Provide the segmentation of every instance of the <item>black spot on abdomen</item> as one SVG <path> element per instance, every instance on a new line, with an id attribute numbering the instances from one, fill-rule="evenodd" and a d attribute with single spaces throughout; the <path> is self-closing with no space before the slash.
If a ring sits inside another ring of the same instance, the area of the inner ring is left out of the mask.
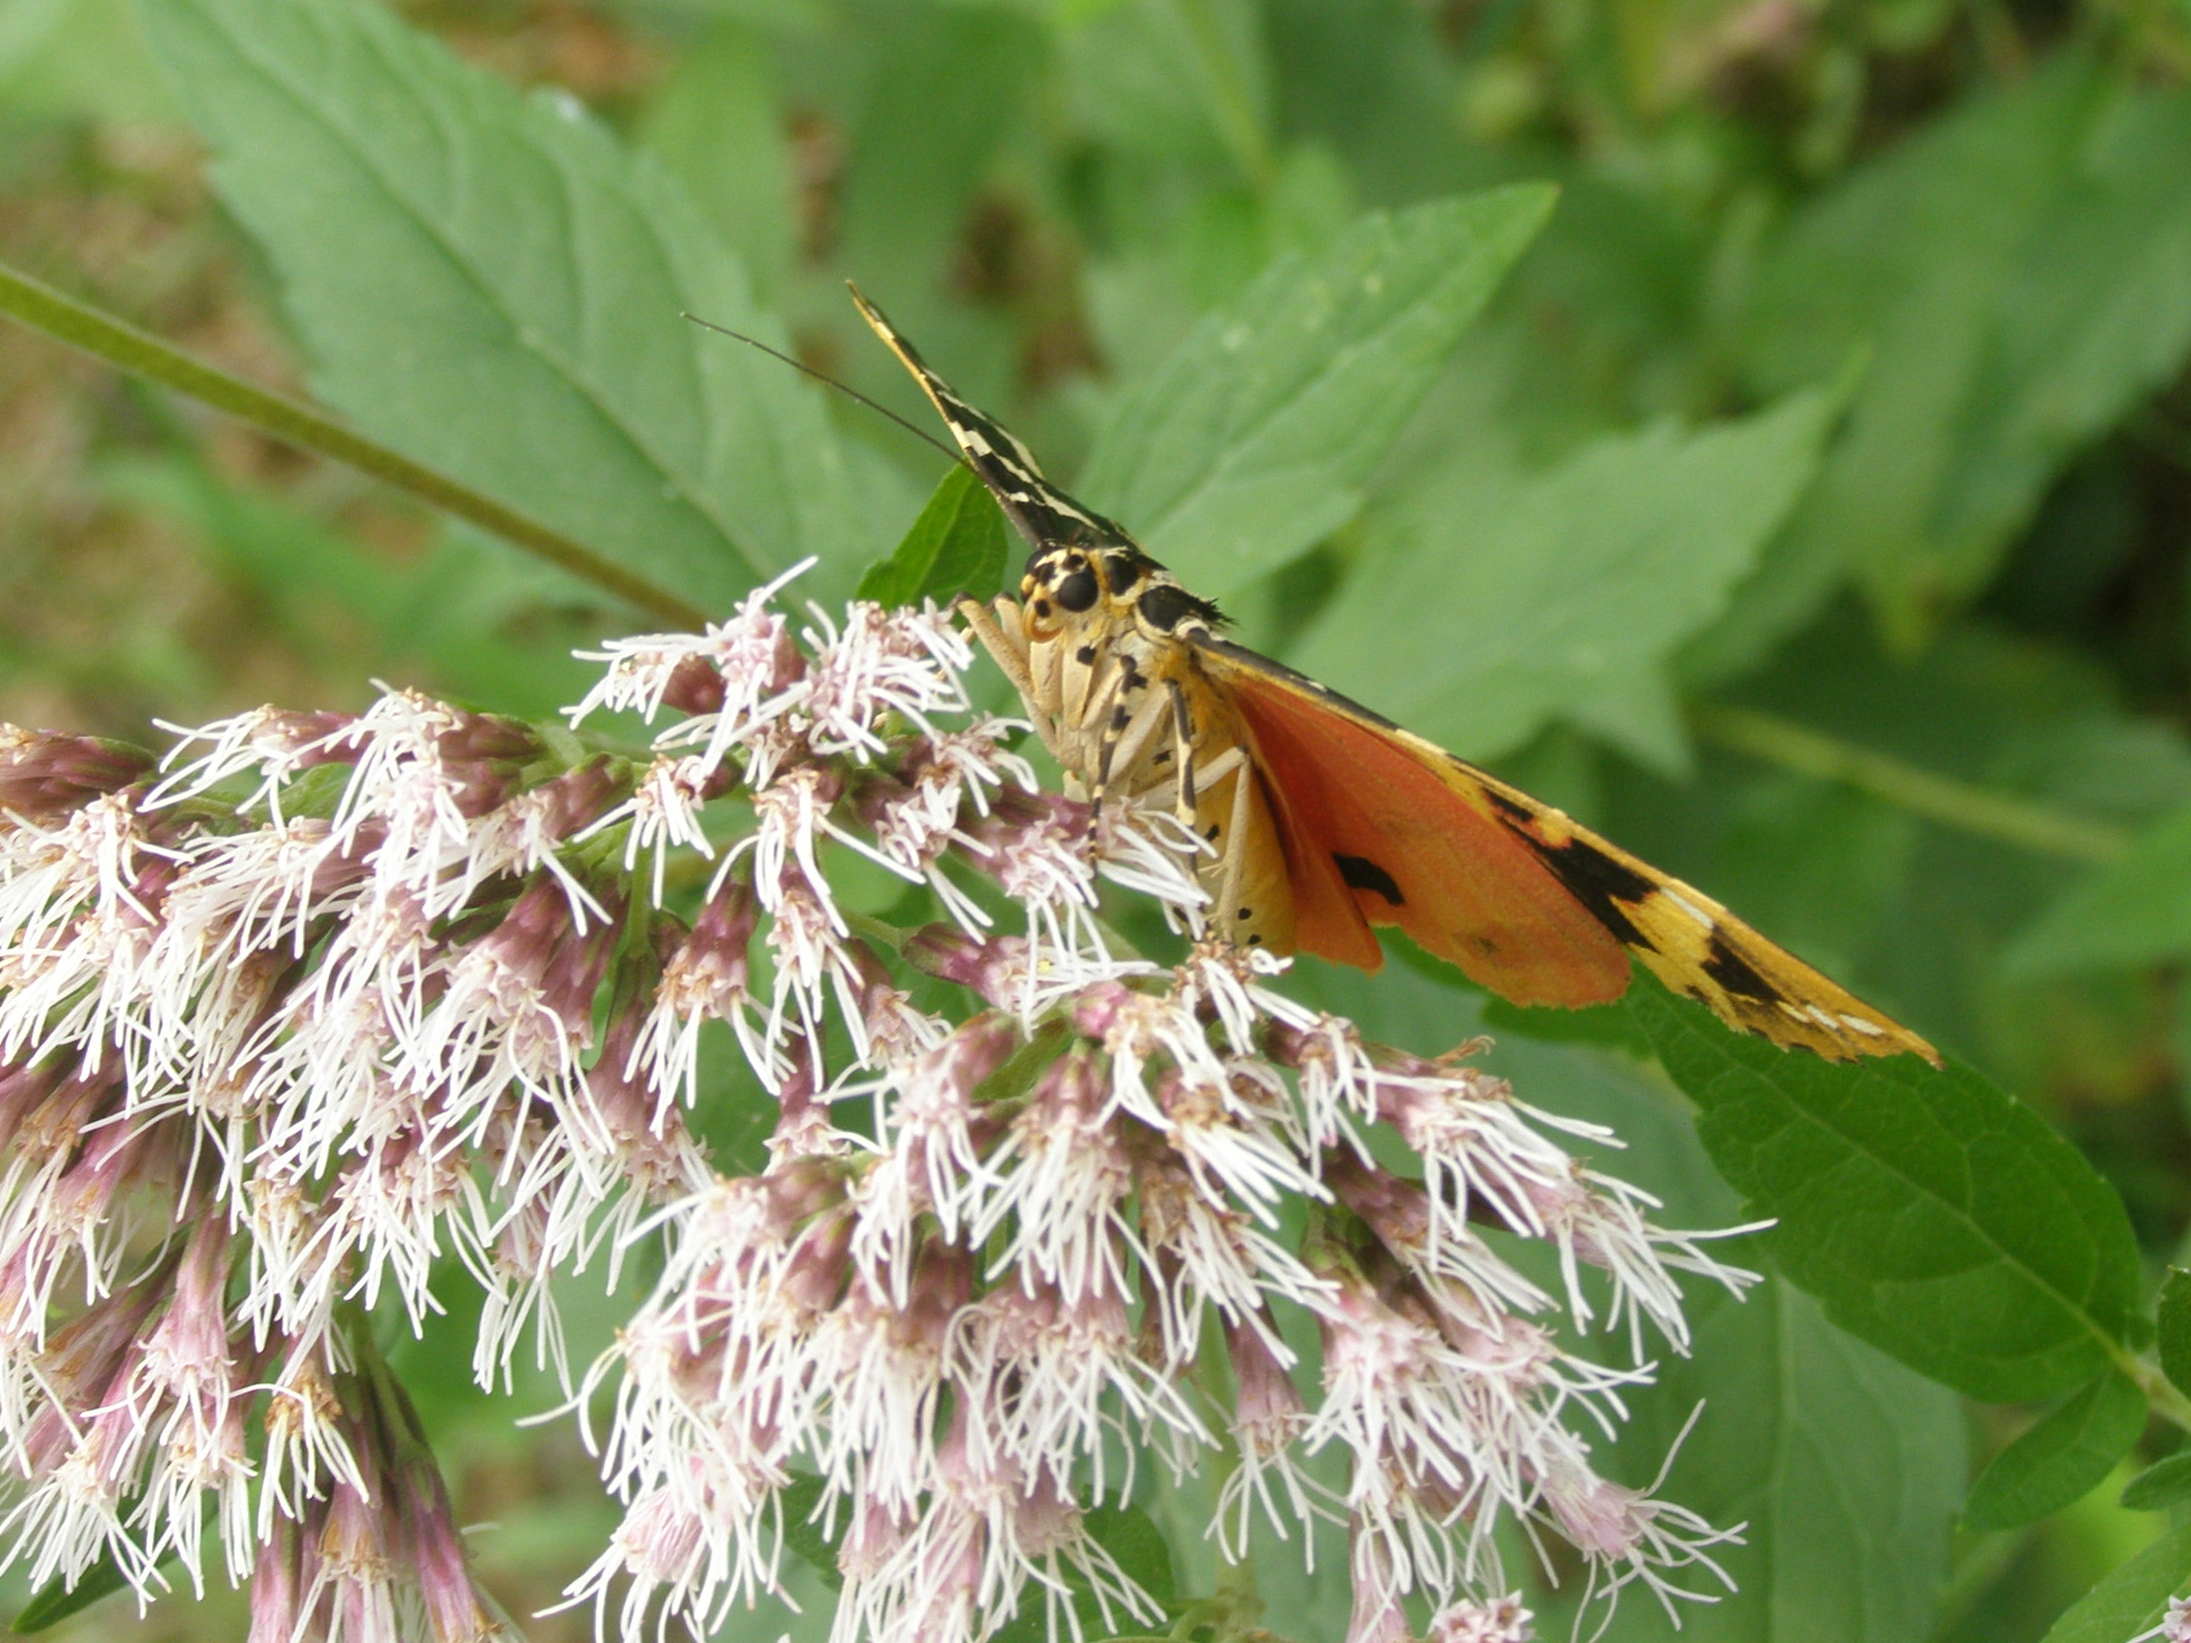
<path id="1" fill-rule="evenodd" d="M 1396 882 L 1386 870 L 1368 858 L 1333 852 L 1333 860 L 1344 882 L 1351 888 L 1376 894 L 1395 907 L 1405 905 L 1405 898 Z"/>

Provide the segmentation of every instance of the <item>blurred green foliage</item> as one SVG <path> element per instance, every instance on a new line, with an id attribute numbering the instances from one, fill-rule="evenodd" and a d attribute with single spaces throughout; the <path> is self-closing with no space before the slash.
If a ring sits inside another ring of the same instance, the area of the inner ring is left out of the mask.
<path id="1" fill-rule="evenodd" d="M 1237 615 L 1241 636 L 1543 792 L 1714 895 L 2034 1104 L 2119 1188 L 2157 1268 L 2191 1215 L 2191 1033 L 2180 982 L 2191 941 L 2191 9 L 2176 0 L 958 0 L 675 0 L 407 5 L 386 29 L 297 0 L 0 0 L 0 255 L 247 376 L 289 387 L 710 609 L 809 551 L 817 597 L 935 569 L 953 497 L 912 528 L 940 459 L 875 416 L 678 317 L 681 309 L 762 337 L 926 424 L 926 411 L 842 297 L 854 277 L 951 380 L 1018 430 L 1050 469 Z M 348 706 L 379 676 L 536 714 L 572 695 L 569 647 L 636 622 L 602 593 L 13 329 L 0 360 L 0 717 L 119 733 L 257 703 Z M 1752 1525 L 1741 1598 L 1685 1616 L 1692 1638 L 2033 1639 L 2120 1564 L 2056 1636 L 2115 1638 L 2187 1575 L 2181 1532 L 2129 1563 L 2163 1520 L 2120 1511 L 2064 1453 L 2109 1465 L 2127 1406 L 2103 1378 L 2010 1448 L 2034 1413 L 1968 1406 L 1832 1327 L 1808 1296 L 1781 1289 L 1706 1317 L 1701 1347 L 1645 1412 L 1653 1457 L 1707 1391 L 1712 1409 L 1672 1477 L 1675 1497 Z M 1606 1117 L 1689 1225 L 1739 1216 L 1652 1078 L 1503 1014 L 1500 1068 L 1546 1105 Z M 587 1473 L 566 1442 L 512 1444 L 454 1387 L 442 1408 L 472 1516 L 517 1514 L 490 1576 L 550 1593 L 607 1520 L 526 1521 L 518 1506 Z M 1477 1005 L 1405 962 L 1375 980 L 1303 968 L 1321 1000 L 1424 1050 L 1465 1037 Z M 1974 1462 L 1997 1462 L 1979 1529 L 1949 1539 Z M 1334 1635 L 1331 1582 L 1303 1590 L 1301 1636 Z M 198 1635 L 188 1610 L 144 1622 L 144 1635 Z M 1661 1618 L 1633 1603 L 1614 1635 L 1652 1635 Z"/>

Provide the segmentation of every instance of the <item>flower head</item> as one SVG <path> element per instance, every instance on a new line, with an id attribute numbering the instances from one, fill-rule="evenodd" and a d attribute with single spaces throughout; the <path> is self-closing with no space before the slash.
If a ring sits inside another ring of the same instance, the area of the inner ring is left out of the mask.
<path id="1" fill-rule="evenodd" d="M 1289 996 L 1284 961 L 1196 939 L 1171 967 L 1119 950 L 1096 913 L 1104 879 L 1158 896 L 1191 938 L 1199 928 L 1198 844 L 1170 816 L 1040 792 L 1004 721 L 968 712 L 965 643 L 936 610 L 784 614 L 772 584 L 702 634 L 617 641 L 567 728 L 543 729 L 392 689 L 356 716 L 254 712 L 182 736 L 155 786 L 149 754 L 20 732 L 0 740 L 0 1447 L 14 1482 L 5 1554 L 39 1578 L 74 1579 L 103 1559 L 148 1593 L 165 1561 L 254 1581 L 254 1635 L 492 1637 L 502 1623 L 472 1581 L 422 1435 L 352 1308 L 423 1324 L 454 1261 L 482 1293 L 472 1372 L 505 1385 L 522 1344 L 563 1370 L 555 1279 L 648 1259 L 653 1286 L 571 1393 L 623 1522 L 568 1594 L 608 1633 L 637 1639 L 671 1616 L 703 1630 L 781 1587 L 794 1544 L 827 1537 L 843 1584 L 836 1635 L 972 1642 L 1038 1604 L 1054 1629 L 1157 1620 L 1091 1510 L 1226 1457 L 1212 1532 L 1228 1558 L 1346 1530 L 1358 1638 L 1405 1638 L 1410 1601 L 1432 1604 L 1440 1643 L 1521 1643 L 1529 1623 L 1502 1565 L 1502 1526 L 1571 1547 L 1599 1584 L 1683 1597 L 1728 1533 L 1593 1469 L 1591 1444 L 1618 1431 L 1649 1339 L 1686 1346 L 1679 1277 L 1748 1281 L 1571 1148 L 1612 1138 L 1526 1101 L 1460 1050 L 1429 1058 L 1393 1051 Z M 611 711 L 649 726 L 638 751 L 585 740 Z"/>

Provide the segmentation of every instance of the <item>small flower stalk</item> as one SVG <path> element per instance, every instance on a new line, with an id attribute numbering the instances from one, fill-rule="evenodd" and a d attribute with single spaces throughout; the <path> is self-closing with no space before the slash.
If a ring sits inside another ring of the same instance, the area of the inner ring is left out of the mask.
<path id="1" fill-rule="evenodd" d="M 643 1243 L 660 1275 L 605 1355 L 565 1376 L 623 1523 L 567 1593 L 607 1637 L 639 1640 L 673 1619 L 702 1634 L 784 1587 L 797 1539 L 834 1548 L 838 1639 L 970 1643 L 1033 1611 L 1060 1637 L 1168 1623 L 1100 1528 L 1144 1484 L 1205 1470 L 1222 1479 L 1210 1531 L 1224 1557 L 1343 1556 L 1357 1597 L 1350 1638 L 1519 1643 L 1533 1634 L 1513 1547 L 1563 1545 L 1601 1593 L 1636 1582 L 1671 1604 L 1727 1585 L 1714 1554 L 1734 1533 L 1595 1469 L 1656 1349 L 1687 1349 L 1680 1280 L 1750 1281 L 1570 1150 L 1613 1138 L 1526 1101 L 1461 1051 L 1434 1060 L 1387 1049 L 1286 995 L 1283 962 L 1199 937 L 1193 842 L 1173 820 L 1043 793 L 1005 721 L 969 711 L 964 641 L 935 610 L 792 614 L 771 585 L 704 633 L 618 641 L 568 725 L 534 726 L 391 690 L 359 715 L 256 712 L 179 735 L 164 760 L 88 739 L 9 730 L 0 748 L 0 1556 L 49 1585 L 110 1565 L 145 1598 L 175 1579 L 251 1582 L 254 1638 L 493 1638 L 507 1625 L 469 1577 L 451 1504 L 407 1404 L 356 1325 L 369 1309 L 423 1321 L 452 1254 L 485 1293 L 472 1370 L 490 1388 L 525 1350 L 565 1368 L 552 1281 L 588 1271 L 610 1282 Z M 1158 896 L 1186 938 L 1168 967 L 1121 950 L 1096 913 L 1104 877 Z M 730 1104 L 767 1113 L 767 1143 L 741 1162 L 711 1154 L 692 1119 Z"/>
<path id="2" fill-rule="evenodd" d="M 2166 1602 L 2165 1613 L 2158 1624 L 2129 1638 L 2125 1643 L 2185 1643 L 2191 1643 L 2191 1597 L 2170 1597 Z"/>

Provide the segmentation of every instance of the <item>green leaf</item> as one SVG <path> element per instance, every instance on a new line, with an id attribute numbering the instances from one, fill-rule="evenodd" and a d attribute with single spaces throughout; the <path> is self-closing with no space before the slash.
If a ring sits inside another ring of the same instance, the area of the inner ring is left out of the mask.
<path id="1" fill-rule="evenodd" d="M 2157 1297 L 2157 1348 L 2162 1371 L 2179 1390 L 2191 1391 L 2191 1271 L 2171 1266 L 2163 1280 Z"/>
<path id="2" fill-rule="evenodd" d="M 682 311 L 767 337 L 781 334 L 755 312 L 741 269 L 661 166 L 627 153 L 566 101 L 524 97 L 408 30 L 386 9 L 338 0 L 166 0 L 142 7 L 145 27 L 214 151 L 222 195 L 267 253 L 322 398 L 387 443 L 529 513 L 697 603 L 717 606 L 808 553 L 834 555 L 809 586 L 823 595 L 852 580 L 843 550 L 857 538 L 844 463 L 814 389 L 778 363 L 684 323 Z"/>
<path id="3" fill-rule="evenodd" d="M 0 102 L 18 133 L 34 119 L 151 127 L 173 123 L 178 113 L 156 70 L 128 0 L 10 0 L 0 6 Z"/>
<path id="4" fill-rule="evenodd" d="M 1175 1599 L 1175 1585 L 1169 1550 L 1156 1523 L 1138 1507 L 1095 1506 L 1085 1510 L 1081 1521 L 1090 1539 L 1108 1553 L 1124 1573 L 1160 1603 L 1169 1607 Z M 1048 1622 L 1045 1588 L 1031 1581 L 1022 1589 L 1017 1616 L 994 1635 L 997 1643 L 1047 1643 L 1057 1635 L 1106 1637 L 1122 1617 L 1113 1609 L 1108 1617 L 1087 1583 L 1069 1578 L 1072 1605 L 1080 1618 L 1080 1627 L 1074 1632 L 1053 1631 Z"/>
<path id="5" fill-rule="evenodd" d="M 1004 6 L 904 7 L 876 13 L 878 68 L 848 138 L 839 205 L 840 239 L 832 254 L 849 275 L 879 282 L 886 271 L 942 268 L 949 265 L 951 248 L 996 149 L 1011 130 L 1040 79 L 1046 37 L 1025 18 Z M 918 316 L 917 305 L 898 304 Z"/>
<path id="6" fill-rule="evenodd" d="M 1542 185 L 1521 185 L 1361 218 L 1320 256 L 1285 255 L 1232 304 L 1204 318 L 1163 367 L 1118 399 L 1076 491 L 1133 530 L 1192 587 L 1220 595 L 1285 563 L 1355 514 L 1361 487 L 1465 328 L 1549 213 L 1554 195 Z"/>
<path id="7" fill-rule="evenodd" d="M 1087 1509 L 1083 1521 L 1089 1535 L 1113 1557 L 1123 1571 L 1160 1603 L 1170 1604 L 1178 1596 L 1169 1549 L 1163 1535 L 1149 1515 L 1137 1507 L 1099 1506 Z"/>
<path id="8" fill-rule="evenodd" d="M 1091 262 L 1085 277 L 1085 298 L 1095 346 L 1118 382 L 1135 382 L 1160 369 L 1208 312 L 1237 300 L 1262 273 L 1289 252 L 1318 256 L 1361 215 L 1351 179 L 1322 147 L 1294 146 L 1281 153 L 1269 184 L 1255 191 L 1215 189 L 1198 201 L 1189 224 L 1181 224 L 1158 179 L 1177 184 L 1180 162 L 1177 153 L 1138 155 L 1135 161 L 1153 176 L 1133 176 L 1122 159 L 1107 187 L 1105 225 L 1108 254 Z"/>
<path id="9" fill-rule="evenodd" d="M 826 1486 L 822 1478 L 802 1474 L 794 1476 L 779 1492 L 783 1545 L 817 1574 L 831 1590 L 841 1589 L 844 1576 L 838 1562 L 838 1542 L 824 1535 L 813 1518 Z"/>
<path id="10" fill-rule="evenodd" d="M 1704 1406 L 1663 1485 L 1663 1494 L 1718 1524 L 1744 1523 L 1743 1544 L 1714 1550 L 1737 1586 L 1710 1605 L 1682 1606 L 1678 1625 L 1655 1604 L 1621 1608 L 1617 1633 L 1624 1643 L 1749 1643 L 1768 1638 L 1831 1638 L 1837 1643 L 1899 1643 L 1929 1635 L 1949 1561 L 1950 1534 L 1965 1475 L 1963 1419 L 1955 1397 L 1829 1324 L 1814 1303 L 1786 1285 L 1768 1284 L 1736 1304 L 1713 1304 L 1699 1327 L 1692 1357 L 1667 1362 L 1660 1385 L 1639 1392 L 1636 1430 L 1622 1441 L 1623 1476 L 1644 1485 L 1692 1410 Z M 1546 1625 L 1539 1636 L 1566 1635 Z"/>
<path id="11" fill-rule="evenodd" d="M 1976 1530 L 2003 1530 L 2026 1524 L 2071 1504 L 2098 1486 L 2138 1439 L 2147 1414 L 2145 1398 L 2127 1378 L 2111 1372 L 2097 1378 L 2055 1408 L 1994 1457 L 1972 1487 L 1965 1514 L 1968 1525 Z"/>
<path id="12" fill-rule="evenodd" d="M 856 596 L 891 606 L 912 605 L 929 596 L 946 597 L 962 593 L 986 602 L 999 588 L 1008 552 L 1004 520 L 992 497 L 968 469 L 956 466 L 948 472 L 893 554 L 871 566 L 860 581 Z"/>
<path id="13" fill-rule="evenodd" d="M 764 297 L 782 288 L 796 259 L 797 193 L 770 50 L 758 31 L 724 18 L 695 46 L 681 54 L 646 110 L 640 134 L 648 150 L 664 162 L 732 247 Z"/>
<path id="14" fill-rule="evenodd" d="M 2191 1453 L 2177 1453 L 2155 1463 L 2133 1478 L 2124 1488 L 2120 1503 L 2127 1509 L 2138 1511 L 2169 1510 L 2191 1498 Z"/>
<path id="15" fill-rule="evenodd" d="M 1455 53 L 1440 17 L 1407 0 L 1352 0 L 1343 8 L 1321 0 L 1266 0 L 1261 11 L 1276 83 L 1275 98 L 1287 132 L 1331 146 L 1373 199 L 1406 199 L 1419 195 L 1426 177 L 1490 181 L 1500 161 L 1470 138 L 1454 114 L 1461 98 L 1461 63 L 1477 57 L 1477 44 Z"/>
<path id="16" fill-rule="evenodd" d="M 1609 690 L 1569 698 L 1562 703 L 1561 717 L 1586 735 L 1668 780 L 1685 782 L 1695 777 L 1695 760 L 1681 701 L 1665 668 L 1647 661 Z"/>
<path id="17" fill-rule="evenodd" d="M 1650 1047 L 1630 1013 L 1620 1003 L 1572 1010 L 1555 1007 L 1529 1007 L 1512 1004 L 1494 996 L 1487 999 L 1483 1009 L 1483 1025 L 1488 1032 L 1501 1035 L 1509 1030 L 1539 1042 L 1586 1045 L 1648 1057 Z M 1426 965 L 1441 962 L 1424 958 Z"/>
<path id="18" fill-rule="evenodd" d="M 42 1632 L 131 1586 L 132 1582 L 111 1554 L 105 1556 L 68 1588 L 57 1579 L 37 1591 L 13 1617 L 9 1630 L 21 1636 Z M 172 1556 L 166 1562 L 180 1562 Z"/>
<path id="19" fill-rule="evenodd" d="M 111 463 L 100 473 L 104 493 L 164 516 L 200 537 L 207 557 L 250 584 L 264 602 L 263 623 L 292 646 L 327 660 L 347 655 L 355 679 L 401 672 L 411 682 L 512 713 L 547 715 L 584 693 L 590 674 L 564 647 L 541 643 L 552 629 L 547 611 L 568 604 L 595 620 L 601 613 L 584 586 L 557 569 L 545 569 L 506 543 L 447 522 L 430 556 L 401 564 L 266 491 L 237 488 L 194 455 Z M 531 643 L 515 644 L 504 633 L 521 625 Z M 376 642 L 342 645 L 353 631 Z M 568 646 L 582 645 L 588 635 L 571 631 Z"/>
<path id="20" fill-rule="evenodd" d="M 2166 1614 L 2169 1596 L 2191 1583 L 2191 1524 L 2164 1535 L 2109 1575 L 2059 1618 L 2045 1635 L 2042 1643 L 2122 1643 L 2157 1626 Z"/>
<path id="21" fill-rule="evenodd" d="M 1205 197 L 1241 182 L 1267 184 L 1270 94 L 1261 28 L 1263 7 L 1243 0 L 1216 0 L 1215 4 L 1176 5 L 1106 4 L 1101 14 L 1079 18 L 1062 33 L 1058 92 L 1075 129 L 1130 165 L 1141 161 L 1153 204 L 1175 204 L 1186 182 Z"/>
<path id="22" fill-rule="evenodd" d="M 126 1589 L 141 1589 L 142 1573 L 124 1570 L 112 1552 L 106 1552 L 70 1584 L 57 1577 L 38 1589 L 10 1621 L 9 1630 L 21 1636 L 45 1631 Z M 182 1556 L 172 1548 L 154 1566 L 154 1582 L 162 1583 L 182 1566 Z M 198 1505 L 202 1530 L 216 1521 L 216 1501 L 208 1495 Z M 136 1497 L 126 1504 L 135 1507 Z"/>
<path id="23" fill-rule="evenodd" d="M 1935 1071 L 1913 1057 L 1835 1065 L 1734 1034 L 1639 974 L 1629 1000 L 1672 1078 L 1700 1107 L 1699 1131 L 1717 1166 L 1759 1212 L 1777 1220 L 1769 1244 L 1789 1279 L 1819 1298 L 1832 1320 L 1917 1370 L 1975 1397 L 2009 1402 L 2058 1394 L 2106 1372 L 2134 1319 L 2139 1273 L 2135 1241 L 2116 1191 L 2042 1119 L 1965 1067 Z"/>
<path id="24" fill-rule="evenodd" d="M 2178 162 L 2191 138 L 2191 95 L 2126 91 L 2086 57 L 2066 53 L 2038 75 L 1965 105 L 1800 211 L 1764 269 L 1751 329 L 1753 380 L 1766 387 L 1813 379 L 1860 344 L 1872 345 L 1872 368 L 1820 486 L 1774 559 L 1784 577 L 1823 593 L 1833 582 L 1818 569 L 1856 565 L 1892 635 L 1914 643 L 1948 606 L 1982 587 L 2066 460 L 2179 370 L 2191 343 L 2191 170 Z"/>
<path id="25" fill-rule="evenodd" d="M 1443 744 L 1478 757 L 1511 750 L 1560 716 L 1602 721 L 1607 696 L 1662 688 L 1656 670 L 1682 640 L 1711 621 L 1812 478 L 1839 401 L 1834 393 L 1813 389 L 1751 417 L 1688 433 L 1669 423 L 1597 440 L 1542 474 L 1494 464 L 1437 477 L 1373 524 L 1371 545 L 1321 619 L 1288 650 L 1288 660 Z M 1412 589 L 1436 589 L 1437 612 L 1417 614 L 1405 605 Z"/>
<path id="26" fill-rule="evenodd" d="M 2191 953 L 2191 808 L 2158 823 L 2135 841 L 2126 855 L 2072 887 L 2015 937 L 2001 958 L 2003 973 L 2022 980 L 2076 971 L 2146 964 Z"/>

